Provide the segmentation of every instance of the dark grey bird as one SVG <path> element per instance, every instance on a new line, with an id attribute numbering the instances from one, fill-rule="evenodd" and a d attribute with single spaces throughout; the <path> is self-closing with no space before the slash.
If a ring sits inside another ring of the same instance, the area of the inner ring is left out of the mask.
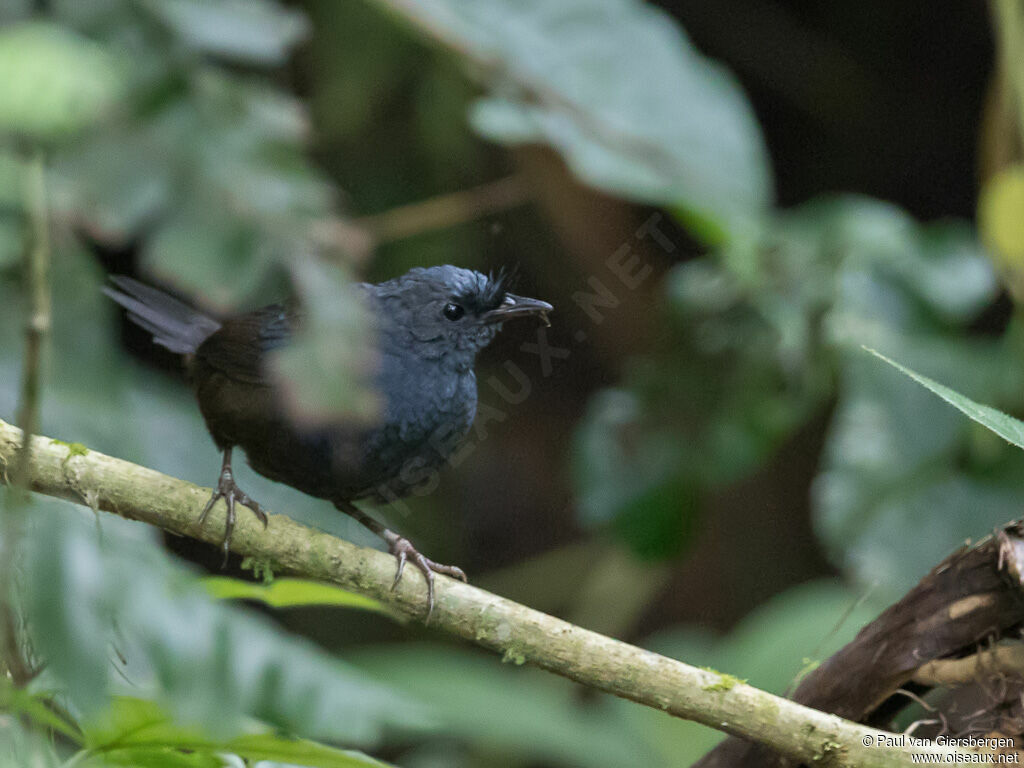
<path id="1" fill-rule="evenodd" d="M 397 559 L 396 586 L 409 559 L 424 573 L 428 587 L 428 616 L 433 607 L 435 571 L 466 580 L 461 568 L 436 563 L 420 553 L 409 541 L 355 507 L 354 500 L 390 501 L 410 494 L 429 471 L 441 466 L 470 428 L 476 413 L 477 389 L 474 367 L 477 353 L 489 344 L 507 319 L 536 316 L 547 322 L 551 304 L 509 293 L 505 278 L 447 265 L 413 269 L 398 278 L 378 284 L 360 284 L 361 293 L 376 323 L 376 365 L 373 383 L 382 401 L 382 415 L 373 425 L 300 423 L 290 415 L 277 382 L 267 368 L 268 353 L 289 343 L 302 320 L 302 312 L 278 303 L 218 321 L 160 291 L 128 277 L 114 275 L 104 293 L 128 310 L 129 319 L 152 334 L 155 343 L 184 356 L 204 421 L 223 458 L 218 484 L 198 519 L 201 524 L 218 498 L 227 501 L 227 519 L 223 547 L 226 559 L 239 503 L 250 508 L 266 527 L 267 517 L 261 507 L 237 486 L 232 469 L 232 449 L 241 447 L 255 472 L 330 502 L 380 536 Z"/>

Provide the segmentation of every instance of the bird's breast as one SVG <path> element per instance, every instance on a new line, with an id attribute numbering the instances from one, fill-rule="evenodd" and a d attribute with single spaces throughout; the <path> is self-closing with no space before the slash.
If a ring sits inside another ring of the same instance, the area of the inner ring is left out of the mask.
<path id="1" fill-rule="evenodd" d="M 408 386 L 397 388 L 384 387 L 387 393 L 384 419 L 379 431 L 387 434 L 409 452 L 416 453 L 416 449 L 424 445 L 431 445 L 453 434 L 461 437 L 468 431 L 475 415 L 477 398 L 475 377 L 471 371 L 462 375 L 443 375 L 433 371 L 423 375 Z"/>
<path id="2" fill-rule="evenodd" d="M 392 394 L 387 397 L 384 420 L 366 435 L 363 454 L 363 477 L 373 481 L 359 491 L 356 497 L 369 496 L 385 501 L 406 496 L 422 486 L 431 482 L 471 427 L 476 412 L 477 396 L 475 377 L 471 371 L 464 374 L 423 376 L 415 387 L 396 390 L 406 394 L 398 396 Z"/>

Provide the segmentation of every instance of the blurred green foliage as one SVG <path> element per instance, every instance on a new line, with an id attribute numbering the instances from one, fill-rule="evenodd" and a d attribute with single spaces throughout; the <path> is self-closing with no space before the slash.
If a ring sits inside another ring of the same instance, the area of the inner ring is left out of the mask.
<path id="1" fill-rule="evenodd" d="M 41 500 L 32 508 L 32 530 L 25 535 L 24 602 L 35 648 L 76 709 L 92 715 L 107 706 L 111 689 L 108 685 L 111 646 L 129 661 L 122 670 L 136 695 L 150 687 L 178 719 L 220 737 L 233 733 L 245 716 L 257 716 L 266 723 L 293 732 L 351 743 L 372 743 L 384 724 L 422 725 L 426 714 L 305 643 L 283 635 L 269 624 L 210 597 L 193 576 L 172 565 L 156 543 L 151 530 L 115 519 L 103 519 L 99 528 L 78 509 L 69 509 L 64 502 Z M 209 682 L 197 690 L 197 680 Z"/>
<path id="2" fill-rule="evenodd" d="M 0 67 L 7 83 L 0 93 L 0 134 L 34 143 L 47 143 L 83 129 L 98 119 L 115 102 L 123 80 L 123 64 L 101 47 L 58 26 L 41 23 L 25 23 L 0 30 Z"/>
<path id="3" fill-rule="evenodd" d="M 882 584 L 890 598 L 900 595 L 949 550 L 1014 516 L 1024 458 L 979 436 L 968 422 L 864 355 L 860 345 L 874 345 L 979 397 L 1012 408 L 1021 406 L 1022 379 L 1016 328 L 1001 339 L 966 336 L 965 328 L 994 298 L 997 284 L 990 264 L 966 226 L 945 224 L 922 228 L 895 207 L 856 197 L 816 201 L 777 216 L 766 238 L 753 250 L 744 245 L 678 266 L 667 280 L 666 322 L 673 331 L 662 352 L 636 363 L 627 378 L 628 389 L 605 393 L 591 401 L 591 416 L 579 432 L 577 483 L 588 522 L 615 521 L 641 553 L 653 553 L 639 535 L 660 530 L 653 554 L 678 551 L 692 535 L 701 497 L 756 470 L 815 413 L 830 405 L 835 409 L 821 474 L 815 486 L 815 524 L 835 561 L 865 585 Z M 682 504 L 692 510 L 689 525 L 665 512 Z"/>
<path id="4" fill-rule="evenodd" d="M 716 241 L 736 229 L 754 226 L 772 200 L 770 170 L 762 139 L 750 108 L 731 75 L 693 49 L 681 30 L 662 12 L 633 0 L 575 0 L 551 3 L 542 0 L 477 3 L 466 0 L 430 0 L 408 13 L 413 22 L 441 20 L 440 39 L 454 46 L 469 63 L 477 65 L 489 95 L 473 105 L 469 120 L 483 136 L 511 144 L 546 142 L 558 150 L 581 180 L 628 199 L 684 208 L 703 224 L 699 232 Z"/>
<path id="5" fill-rule="evenodd" d="M 816 200 L 787 211 L 773 209 L 772 174 L 761 134 L 745 95 L 724 68 L 700 54 L 670 16 L 637 0 L 453 0 L 277 3 L 270 0 L 58 0 L 42 4 L 0 2 L 0 322 L 0 417 L 15 412 L 25 305 L 20 282 L 25 230 L 20 191 L 24 154 L 41 148 L 47 155 L 54 244 L 54 324 L 45 373 L 42 431 L 200 483 L 209 483 L 217 458 L 186 389 L 127 357 L 100 289 L 104 275 L 81 241 L 138 252 L 139 270 L 217 312 L 281 297 L 284 282 L 309 313 L 303 336 L 275 367 L 300 414 L 329 410 L 370 418 L 376 401 L 361 385 L 371 339 L 349 281 L 358 259 L 340 205 L 372 211 L 505 172 L 523 146 L 540 144 L 559 155 L 575 178 L 612 198 L 660 206 L 712 251 L 674 264 L 653 297 L 659 319 L 657 345 L 625 363 L 618 384 L 592 393 L 569 456 L 578 522 L 606 545 L 653 562 L 678 559 L 701 533 L 708 499 L 762 469 L 815 418 L 829 425 L 813 493 L 813 525 L 826 553 L 845 580 L 808 584 L 771 600 L 723 638 L 691 627 L 663 628 L 643 644 L 783 693 L 806 664 L 825 657 L 957 544 L 1017 515 L 1024 475 L 1021 455 L 861 350 L 866 343 L 980 401 L 1019 412 L 1024 389 L 1020 324 L 980 334 L 974 326 L 999 293 L 995 273 L 967 224 L 921 225 L 895 206 L 848 196 Z M 585 765 L 685 766 L 719 738 L 714 732 L 615 699 L 582 697 L 566 682 L 462 649 L 412 642 L 377 642 L 337 658 L 239 606 L 218 600 L 137 525 L 40 498 L 31 507 L 18 570 L 27 645 L 46 670 L 23 692 L 0 686 L 0 721 L 0 757 L 19 765 L 57 765 L 77 751 L 85 765 L 352 765 L 371 760 L 327 745 L 376 749 L 406 766 Z M 387 245 L 364 272 L 379 278 L 418 264 L 450 261 L 483 267 L 492 241 L 464 227 Z M 553 593 L 550 610 L 584 611 L 587 591 L 562 585 L 602 578 L 597 546 L 552 554 L 536 583 Z M 265 505 L 348 538 L 369 539 L 331 509 L 238 466 L 241 483 Z M 253 598 L 278 607 L 353 604 L 342 596 L 215 582 L 215 595 Z M 646 564 L 617 570 L 638 582 L 656 573 Z M 327 171 L 348 180 L 352 199 L 343 198 Z M 307 75 L 289 70 L 297 50 Z M 395 119 L 400 104 L 413 104 L 408 119 Z"/>

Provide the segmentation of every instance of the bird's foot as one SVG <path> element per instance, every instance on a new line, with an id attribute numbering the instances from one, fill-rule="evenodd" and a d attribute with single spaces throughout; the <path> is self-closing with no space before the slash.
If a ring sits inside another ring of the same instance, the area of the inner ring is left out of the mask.
<path id="1" fill-rule="evenodd" d="M 223 498 L 226 504 L 227 512 L 224 538 L 222 542 L 223 558 L 222 568 L 227 563 L 231 540 L 236 520 L 235 506 L 236 502 L 249 508 L 266 528 L 268 524 L 268 517 L 259 504 L 241 490 L 235 482 L 230 467 L 224 467 L 221 472 L 217 486 L 196 522 L 199 527 L 203 525 L 211 509 L 218 500 Z"/>
<path id="2" fill-rule="evenodd" d="M 396 588 L 402 577 L 406 562 L 411 560 L 423 574 L 427 583 L 428 605 L 426 620 L 428 623 L 434 607 L 434 573 L 442 573 L 467 583 L 467 578 L 464 572 L 456 566 L 439 564 L 422 555 L 412 544 L 409 540 L 389 530 L 385 530 L 382 535 L 388 545 L 389 551 L 397 558 L 397 569 L 392 589 Z"/>

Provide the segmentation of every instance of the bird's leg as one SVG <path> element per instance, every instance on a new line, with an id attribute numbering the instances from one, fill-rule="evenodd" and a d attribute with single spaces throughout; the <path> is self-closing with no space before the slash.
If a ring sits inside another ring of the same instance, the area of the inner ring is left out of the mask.
<path id="1" fill-rule="evenodd" d="M 427 583 L 428 601 L 428 610 L 425 621 L 429 621 L 434 605 L 434 573 L 442 573 L 466 582 L 467 578 L 463 570 L 455 566 L 439 564 L 422 555 L 409 540 L 392 531 L 364 513 L 348 501 L 335 501 L 335 506 L 341 511 L 353 518 L 387 542 L 389 552 L 397 558 L 397 569 L 392 589 L 397 586 L 401 578 L 407 561 L 411 560 L 423 573 Z"/>
<path id="2" fill-rule="evenodd" d="M 217 486 L 203 510 L 197 522 L 198 526 L 202 526 L 216 501 L 221 498 L 225 499 L 227 510 L 225 534 L 222 544 L 224 558 L 222 568 L 227 562 L 231 538 L 236 520 L 235 506 L 236 502 L 249 507 L 266 528 L 268 521 L 267 515 L 260 506 L 239 488 L 235 482 L 231 465 L 232 457 L 232 447 L 223 451 L 222 467 Z"/>

